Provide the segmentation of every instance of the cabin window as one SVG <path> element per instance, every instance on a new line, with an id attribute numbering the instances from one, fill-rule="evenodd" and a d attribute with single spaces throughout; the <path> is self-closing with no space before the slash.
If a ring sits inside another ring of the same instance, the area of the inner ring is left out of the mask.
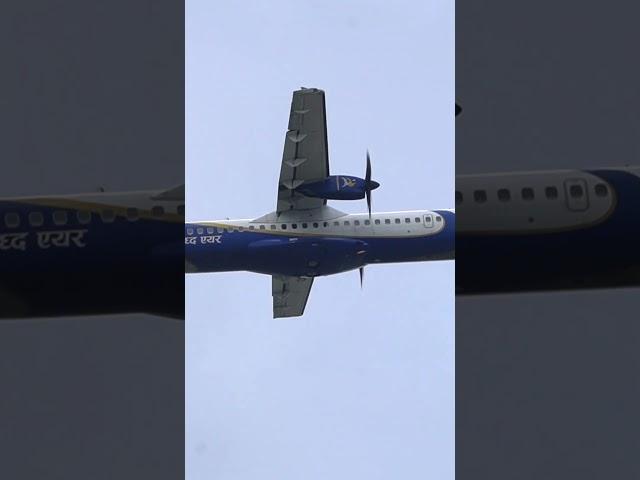
<path id="1" fill-rule="evenodd" d="M 271 230 L 276 230 L 276 226 L 275 224 L 271 224 L 270 227 Z"/>
<path id="2" fill-rule="evenodd" d="M 325 222 L 327 221 L 323 222 L 323 225 L 326 229 L 329 225 L 329 222 Z"/>
<path id="3" fill-rule="evenodd" d="M 574 198 L 582 198 L 584 194 L 584 193 L 583 189 L 581 185 L 574 184 L 570 186 L 569 192 L 571 197 Z"/>
<path id="4" fill-rule="evenodd" d="M 249 230 L 255 230 L 255 226 L 254 225 L 250 225 L 249 228 Z"/>
<path id="5" fill-rule="evenodd" d="M 198 235 L 202 235 L 204 233 L 204 229 L 202 228 L 197 228 L 196 231 Z"/>
<path id="6" fill-rule="evenodd" d="M 408 217 L 405 218 L 405 223 L 411 223 L 411 219 Z"/>
<path id="7" fill-rule="evenodd" d="M 364 223 L 367 227 L 368 226 L 371 224 L 370 220 L 365 220 Z"/>
<path id="8" fill-rule="evenodd" d="M 476 203 L 485 203 L 487 199 L 487 196 L 486 191 L 482 190 L 477 190 L 475 191 L 474 192 L 474 199 Z"/>
<path id="9" fill-rule="evenodd" d="M 374 222 L 376 225 L 380 225 L 381 222 L 380 219 L 375 219 Z"/>
<path id="10" fill-rule="evenodd" d="M 415 223 L 420 223 L 420 217 L 415 217 L 414 219 Z"/>
<path id="11" fill-rule="evenodd" d="M 385 224 L 389 225 L 390 223 L 391 225 L 391 220 L 389 219 L 385 219 Z"/>
<path id="12" fill-rule="evenodd" d="M 360 226 L 360 222 L 359 220 L 355 220 L 354 223 L 355 226 Z"/>
<path id="13" fill-rule="evenodd" d="M 264 230 L 266 229 L 265 225 L 260 225 L 259 228 L 260 230 Z"/>
<path id="14" fill-rule="evenodd" d="M 193 235 L 194 231 L 192 228 L 187 228 L 187 234 L 189 235 Z"/>
<path id="15" fill-rule="evenodd" d="M 318 228 L 319 226 L 319 224 L 315 222 L 314 221 L 313 226 L 314 228 Z"/>
<path id="16" fill-rule="evenodd" d="M 558 197 L 558 190 L 555 186 L 550 186 L 545 188 L 545 195 L 547 199 L 557 199 Z"/>
<path id="17" fill-rule="evenodd" d="M 163 207 L 161 206 L 154 206 L 151 211 L 153 217 L 160 217 L 164 215 L 165 212 Z"/>
<path id="18" fill-rule="evenodd" d="M 126 216 L 129 221 L 137 221 L 139 218 L 139 213 L 137 209 L 135 208 L 127 208 L 126 212 Z"/>
<path id="19" fill-rule="evenodd" d="M 334 221 L 333 225 L 336 226 L 340 226 L 340 223 L 338 221 Z"/>
<path id="20" fill-rule="evenodd" d="M 510 201 L 511 197 L 510 191 L 507 189 L 498 189 L 497 194 L 498 200 L 502 202 L 506 202 Z"/>
<path id="21" fill-rule="evenodd" d="M 438 215 L 436 215 L 435 220 L 436 218 L 436 222 L 440 222 L 442 221 L 442 217 Z"/>
<path id="22" fill-rule="evenodd" d="M 85 211 L 79 211 L 76 213 L 77 221 L 81 224 L 87 224 L 91 222 L 92 216 L 91 212 Z"/>
<path id="23" fill-rule="evenodd" d="M 281 224 L 281 228 L 282 230 L 286 230 L 287 229 L 287 225 L 285 224 Z"/>
<path id="24" fill-rule="evenodd" d="M 532 188 L 526 187 L 524 188 L 523 188 L 521 192 L 522 196 L 522 199 L 526 201 L 530 201 L 534 199 L 534 191 Z"/>
<path id="25" fill-rule="evenodd" d="M 101 215 L 102 221 L 106 223 L 110 223 L 114 221 L 115 219 L 115 213 L 112 209 L 102 210 Z"/>
<path id="26" fill-rule="evenodd" d="M 43 225 L 44 223 L 44 217 L 42 213 L 40 212 L 31 212 L 28 217 L 29 219 L 29 224 L 34 227 L 39 227 Z"/>
<path id="27" fill-rule="evenodd" d="M 67 224 L 68 220 L 67 212 L 65 211 L 54 211 L 53 216 L 53 221 L 55 225 L 63 225 Z"/>
<path id="28" fill-rule="evenodd" d="M 184 205 L 181 205 L 177 207 L 177 211 L 178 215 L 184 216 L 185 212 L 185 208 Z"/>
<path id="29" fill-rule="evenodd" d="M 395 218 L 395 224 L 400 224 L 401 222 L 402 221 L 398 218 Z"/>
<path id="30" fill-rule="evenodd" d="M 297 229 L 298 225 L 295 223 L 292 224 L 292 229 Z"/>
<path id="31" fill-rule="evenodd" d="M 210 235 L 214 233 L 214 228 L 210 227 L 207 227 L 206 231 L 208 232 L 206 233 Z"/>
<path id="32" fill-rule="evenodd" d="M 461 204 L 463 201 L 463 195 L 461 192 L 457 191 L 455 193 L 455 201 L 456 205 Z"/>
<path id="33" fill-rule="evenodd" d="M 308 224 L 306 223 L 302 223 L 302 228 L 304 229 L 308 228 Z"/>
<path id="34" fill-rule="evenodd" d="M 350 226 L 350 221 L 344 221 L 344 226 Z"/>
<path id="35" fill-rule="evenodd" d="M 606 185 L 601 183 L 595 185 L 595 194 L 599 197 L 604 197 L 608 195 L 608 189 Z"/>
<path id="36" fill-rule="evenodd" d="M 9 228 L 17 228 L 20 224 L 20 216 L 16 213 L 11 212 L 13 213 L 9 213 L 5 214 L 4 219 L 5 225 Z"/>

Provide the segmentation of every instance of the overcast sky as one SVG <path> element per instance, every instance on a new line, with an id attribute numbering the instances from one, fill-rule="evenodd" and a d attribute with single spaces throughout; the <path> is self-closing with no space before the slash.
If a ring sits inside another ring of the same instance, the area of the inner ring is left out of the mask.
<path id="1" fill-rule="evenodd" d="M 454 478 L 454 261 L 368 267 L 362 292 L 356 271 L 315 281 L 304 318 L 272 320 L 271 277 L 247 273 L 203 274 L 186 278 L 186 459 L 188 479 L 371 479 Z M 292 91 L 302 86 L 323 88 L 326 92 L 331 172 L 364 176 L 366 148 L 371 150 L 374 178 L 383 185 L 373 193 L 374 210 L 383 211 L 454 207 L 454 3 L 450 0 L 404 2 L 354 1 L 338 6 L 312 1 L 226 3 L 191 0 L 187 2 L 186 55 L 186 147 L 187 219 L 253 218 L 275 210 L 278 178 Z M 365 202 L 332 202 L 332 206 L 348 212 L 364 212 Z"/>

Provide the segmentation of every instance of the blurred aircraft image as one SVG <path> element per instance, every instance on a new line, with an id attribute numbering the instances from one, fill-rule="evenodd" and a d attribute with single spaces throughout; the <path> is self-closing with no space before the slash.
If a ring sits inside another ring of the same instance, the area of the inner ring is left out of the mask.
<path id="1" fill-rule="evenodd" d="M 359 269 L 361 285 L 365 266 L 380 263 L 450 260 L 455 256 L 455 213 L 453 209 L 419 210 L 378 213 L 371 212 L 372 191 L 380 186 L 372 178 L 371 161 L 367 153 L 365 178 L 348 175 L 331 175 L 329 168 L 325 98 L 324 91 L 313 88 L 302 88 L 293 94 L 280 171 L 276 210 L 256 219 L 202 221 L 188 222 L 185 226 L 185 260 L 187 273 L 248 271 L 272 276 L 273 318 L 299 316 L 303 314 L 315 278 Z M 356 200 L 366 198 L 369 212 L 360 214 L 346 214 L 327 205 L 327 200 Z"/>
<path id="2" fill-rule="evenodd" d="M 184 185 L 165 191 L 147 191 L 116 193 L 98 193 L 62 196 L 5 198 L 0 200 L 0 318 L 55 317 L 73 315 L 94 315 L 112 313 L 148 313 L 177 318 L 184 317 L 182 228 L 184 224 Z"/>
<path id="3" fill-rule="evenodd" d="M 640 204 L 640 168 L 626 167 L 618 169 L 562 170 L 456 176 L 456 206 L 460 215 L 456 240 L 458 251 L 456 290 L 458 294 L 472 294 L 635 286 L 640 285 L 640 227 L 637 214 Z"/>
<path id="4" fill-rule="evenodd" d="M 455 201 L 459 216 L 457 231 L 456 294 L 469 295 L 640 286 L 640 224 L 637 213 L 640 209 L 640 167 L 625 166 L 616 168 L 577 169 L 456 175 Z M 463 111 L 456 104 L 456 117 Z"/>

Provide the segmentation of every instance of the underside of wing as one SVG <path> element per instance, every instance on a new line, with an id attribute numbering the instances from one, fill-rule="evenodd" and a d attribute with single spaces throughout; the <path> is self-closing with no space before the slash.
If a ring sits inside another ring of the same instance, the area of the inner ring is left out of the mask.
<path id="1" fill-rule="evenodd" d="M 301 316 L 304 312 L 313 282 L 313 278 L 281 276 L 272 276 L 273 318 L 279 318 Z"/>
<path id="2" fill-rule="evenodd" d="M 277 210 L 278 214 L 291 210 L 304 210 L 318 208 L 326 204 L 326 200 L 317 198 L 309 198 L 295 192 L 296 188 L 306 183 L 324 180 L 329 174 L 325 97 L 324 92 L 318 89 L 303 89 L 293 92 L 288 128 L 286 135 L 278 189 L 278 199 Z"/>

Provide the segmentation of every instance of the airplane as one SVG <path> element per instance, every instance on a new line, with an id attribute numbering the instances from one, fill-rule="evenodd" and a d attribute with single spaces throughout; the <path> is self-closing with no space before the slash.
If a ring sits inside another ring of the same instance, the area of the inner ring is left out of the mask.
<path id="1" fill-rule="evenodd" d="M 188 222 L 185 226 L 185 266 L 187 273 L 246 271 L 272 276 L 273 318 L 302 316 L 315 278 L 359 269 L 361 285 L 365 266 L 372 264 L 421 261 L 452 260 L 455 254 L 455 210 L 448 209 L 371 213 L 371 192 L 380 186 L 372 179 L 370 158 L 368 152 L 365 178 L 347 175 L 331 175 L 329 168 L 326 117 L 325 92 L 316 88 L 302 88 L 293 94 L 280 171 L 276 210 L 255 219 L 202 221 Z M 358 200 L 367 199 L 368 213 L 347 214 L 328 206 L 328 200 Z"/>
<path id="2" fill-rule="evenodd" d="M 184 223 L 184 185 L 167 190 L 114 193 L 95 193 L 61 196 L 21 197 L 0 199 L 0 319 L 8 319 L 130 313 L 148 313 L 179 319 L 184 317 L 184 252 L 182 235 Z"/>
<path id="3" fill-rule="evenodd" d="M 559 170 L 456 175 L 455 203 L 459 216 L 457 228 L 456 294 L 461 296 L 640 286 L 640 224 L 637 213 L 640 209 L 640 167 L 627 166 L 615 168 L 569 169 Z M 456 117 L 463 110 L 456 104 Z"/>

